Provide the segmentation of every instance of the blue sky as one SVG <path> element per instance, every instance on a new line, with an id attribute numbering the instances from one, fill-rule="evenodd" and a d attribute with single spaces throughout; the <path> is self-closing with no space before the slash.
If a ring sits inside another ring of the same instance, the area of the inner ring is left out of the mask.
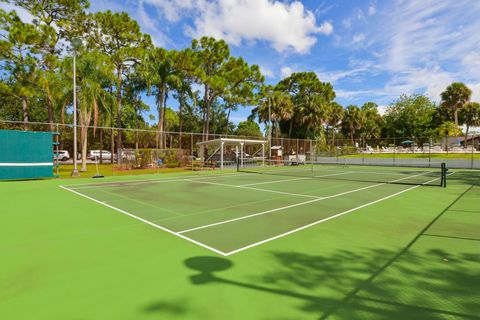
<path id="1" fill-rule="evenodd" d="M 480 101 L 480 2 L 476 0 L 399 0 L 368 1 L 340 0 L 332 1 L 214 0 L 91 0 L 91 11 L 107 10 L 125 11 L 138 21 L 145 33 L 150 33 L 156 45 L 172 49 L 179 49 L 189 46 L 192 38 L 209 35 L 224 39 L 230 44 L 232 55 L 243 56 L 249 63 L 260 65 L 268 83 L 274 83 L 296 71 L 315 71 L 322 81 L 331 81 L 337 94 L 337 101 L 343 105 L 354 104 L 360 105 L 368 101 L 374 101 L 384 108 L 401 94 L 422 93 L 438 101 L 440 92 L 450 83 L 456 81 L 465 82 L 473 91 L 473 100 Z M 250 108 L 244 108 L 233 115 L 233 121 L 238 122 L 250 115 Z M 153 105 L 154 101 L 148 98 L 148 103 Z M 170 105 L 175 107 L 173 100 Z"/>

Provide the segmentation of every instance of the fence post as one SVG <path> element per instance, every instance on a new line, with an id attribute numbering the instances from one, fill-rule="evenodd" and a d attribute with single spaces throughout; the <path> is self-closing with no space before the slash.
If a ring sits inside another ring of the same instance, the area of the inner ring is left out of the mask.
<path id="1" fill-rule="evenodd" d="M 191 163 L 192 173 L 194 169 L 194 150 L 193 145 L 194 147 L 193 138 L 193 133 L 190 133 L 191 139 Z"/>
<path id="2" fill-rule="evenodd" d="M 475 168 L 474 167 L 474 147 L 475 139 L 475 135 L 472 135 L 472 140 L 471 161 L 471 169 Z M 466 140 L 465 143 L 466 145 Z M 468 138 L 467 136 L 466 138 Z"/>
<path id="3" fill-rule="evenodd" d="M 392 148 L 394 148 L 393 151 L 393 165 L 395 165 L 396 159 L 396 139 L 394 136 L 393 140 L 394 144 L 393 142 L 394 147 Z"/>
<path id="4" fill-rule="evenodd" d="M 429 144 L 429 153 L 428 151 L 429 155 L 429 167 L 431 167 L 431 148 L 432 140 L 430 137 Z"/>

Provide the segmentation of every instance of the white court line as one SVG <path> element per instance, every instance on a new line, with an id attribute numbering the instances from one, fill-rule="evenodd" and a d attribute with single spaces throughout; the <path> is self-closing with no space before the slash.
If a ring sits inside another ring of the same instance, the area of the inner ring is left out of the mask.
<path id="1" fill-rule="evenodd" d="M 289 179 L 280 180 L 263 182 L 247 184 L 241 185 L 236 186 L 238 187 L 247 187 L 257 185 L 269 184 L 276 183 L 287 182 L 292 181 L 303 180 L 321 177 L 325 177 L 341 175 L 352 173 L 352 171 L 348 171 L 346 172 L 331 174 L 322 175 L 303 177 L 299 178 Z"/>
<path id="2" fill-rule="evenodd" d="M 205 184 L 215 185 L 228 187 L 235 188 L 239 188 L 243 189 L 259 191 L 271 193 L 282 194 L 291 196 L 308 197 L 306 198 L 322 199 L 323 197 L 314 196 L 312 195 L 293 193 L 281 191 L 266 189 L 265 189 L 250 187 L 246 185 L 233 185 L 211 182 L 203 181 L 199 181 L 191 179 L 185 179 L 185 181 L 187 181 Z M 326 175 L 316 176 L 314 177 L 325 177 L 338 175 L 347 174 L 351 172 L 344 172 L 342 173 L 330 174 Z M 312 179 L 312 177 L 307 177 L 309 178 L 301 178 L 304 179 Z M 296 179 L 291 179 L 291 181 L 295 180 Z M 287 180 L 282 180 L 285 181 Z M 279 182 L 281 181 L 276 181 Z"/>
<path id="3" fill-rule="evenodd" d="M 200 176 L 196 175 L 192 176 L 179 176 L 178 178 L 170 179 L 168 178 L 140 180 L 123 180 L 108 182 L 92 185 L 79 184 L 69 185 L 63 186 L 66 187 L 77 190 L 90 189 L 105 187 L 119 187 L 125 185 L 137 185 L 153 183 L 163 183 L 184 181 L 185 178 L 198 179 L 202 179 L 220 177 L 234 175 L 238 176 L 242 176 L 249 175 L 248 173 L 227 173 L 223 174 L 219 174 Z"/>
<path id="4" fill-rule="evenodd" d="M 385 197 L 362 205 L 348 210 L 334 215 L 314 222 L 298 228 L 278 235 L 243 247 L 229 252 L 224 255 L 228 256 L 251 248 L 280 238 L 294 233 L 305 229 L 324 222 L 330 220 L 334 219 L 347 214 L 369 206 L 377 203 L 391 198 L 399 195 L 406 192 L 440 179 L 441 178 L 436 178 L 419 185 L 414 186 L 393 194 Z M 455 172 L 448 174 L 451 175 L 455 173 Z"/>
<path id="5" fill-rule="evenodd" d="M 53 166 L 53 163 L 51 162 L 45 162 L 43 163 L 38 162 L 34 163 L 0 163 L 0 167 L 17 167 L 34 166 Z"/>
<path id="6" fill-rule="evenodd" d="M 263 189 L 251 187 L 245 187 L 238 185 L 231 185 L 227 184 L 210 182 L 204 181 L 200 181 L 189 179 L 184 179 L 184 181 L 193 182 L 197 183 L 213 185 L 220 186 L 235 188 L 245 189 L 250 190 L 261 191 L 271 193 L 281 194 L 293 196 L 297 196 L 310 198 L 319 199 L 320 197 L 310 195 L 293 193 L 279 191 L 273 190 Z"/>
<path id="7" fill-rule="evenodd" d="M 356 192 L 376 187 L 388 184 L 386 183 L 380 183 L 378 184 L 372 185 L 352 190 L 324 197 L 317 197 L 317 199 L 312 200 L 299 203 L 292 205 L 282 207 L 265 211 L 244 216 L 227 220 L 222 221 L 215 223 L 192 228 L 180 231 L 177 233 L 181 234 L 203 229 L 216 226 L 233 222 L 250 218 L 274 212 L 285 210 L 291 208 L 308 204 L 319 201 L 333 198 Z M 421 173 L 417 175 L 411 176 L 395 180 L 389 181 L 390 182 L 396 182 L 417 176 L 422 175 Z M 431 181 L 437 180 L 437 178 Z M 425 183 L 429 183 L 430 181 Z"/>
<path id="8" fill-rule="evenodd" d="M 254 183 L 240 185 L 237 187 L 243 187 L 254 186 L 258 185 L 271 184 L 285 182 L 301 180 L 311 179 L 311 177 L 303 177 L 301 178 L 287 179 L 270 181 Z"/>
<path id="9" fill-rule="evenodd" d="M 119 212 L 145 223 L 181 238 L 209 250 L 219 254 L 223 256 L 228 256 L 236 253 L 262 244 L 282 237 L 304 229 L 314 225 L 334 218 L 373 204 L 387 199 L 413 189 L 421 185 L 418 185 L 402 191 L 384 198 L 372 202 L 353 209 L 348 210 L 348 212 L 343 212 L 331 217 L 323 219 L 308 225 L 290 231 L 286 233 L 282 234 L 276 236 L 235 250 L 230 252 L 226 253 L 197 241 L 183 235 L 139 217 L 134 215 L 130 213 L 88 196 L 74 190 L 67 188 L 67 186 L 59 186 L 63 189 L 100 204 Z M 427 184 L 434 181 L 440 178 L 436 178 L 423 184 Z M 453 173 L 447 174 L 450 176 L 456 172 L 451 172 Z"/>
<path id="10" fill-rule="evenodd" d="M 154 227 L 162 230 L 176 236 L 193 243 L 207 249 L 219 254 L 226 257 L 226 253 L 197 241 L 166 228 L 153 223 L 149 221 L 132 214 L 124 210 L 120 209 L 98 200 L 71 189 L 64 186 L 59 187 L 63 189 L 71 192 L 83 197 L 100 204 L 117 211 L 138 220 Z"/>

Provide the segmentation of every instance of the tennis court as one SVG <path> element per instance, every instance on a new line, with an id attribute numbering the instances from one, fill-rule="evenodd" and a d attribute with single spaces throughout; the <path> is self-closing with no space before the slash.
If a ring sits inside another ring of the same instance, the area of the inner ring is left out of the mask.
<path id="1" fill-rule="evenodd" d="M 394 319 L 479 319 L 479 220 L 480 172 L 467 170 L 449 170 L 446 178 L 447 188 L 441 186 L 441 165 L 416 166 L 363 166 L 321 163 L 263 163 L 255 162 L 238 169 L 170 173 L 97 179 L 25 181 L 0 183 L 3 208 L 0 212 L 0 248 L 3 254 L 0 269 L 0 314 L 2 319 L 30 319 L 33 311 L 36 319 Z"/>
<path id="2" fill-rule="evenodd" d="M 425 188 L 442 187 L 446 175 L 440 164 L 423 167 L 350 166 L 325 163 L 297 163 L 283 162 L 267 163 L 263 162 L 247 165 L 232 173 L 201 176 L 195 175 L 179 178 L 153 179 L 79 185 L 61 186 L 66 190 L 144 222 L 222 255 L 227 256 L 291 234 L 394 197 L 421 186 Z"/>

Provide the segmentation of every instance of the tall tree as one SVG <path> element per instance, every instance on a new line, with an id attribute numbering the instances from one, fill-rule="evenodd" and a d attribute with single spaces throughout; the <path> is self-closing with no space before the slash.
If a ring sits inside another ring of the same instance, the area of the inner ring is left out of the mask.
<path id="1" fill-rule="evenodd" d="M 327 120 L 327 123 L 331 130 L 332 140 L 332 146 L 336 145 L 335 144 L 335 132 L 337 128 L 341 123 L 344 117 L 345 111 L 343 107 L 343 106 L 336 102 L 332 102 L 330 109 L 330 113 Z"/>
<path id="2" fill-rule="evenodd" d="M 252 120 L 246 120 L 248 121 L 243 121 L 239 123 L 235 131 L 235 134 L 241 136 L 250 137 L 261 138 L 262 134 L 260 128 L 258 124 Z"/>
<path id="3" fill-rule="evenodd" d="M 361 106 L 361 111 L 363 114 L 363 122 L 361 132 L 363 138 L 368 139 L 379 138 L 381 134 L 382 121 L 382 117 L 378 111 L 378 105 L 372 102 L 368 102 Z"/>
<path id="4" fill-rule="evenodd" d="M 48 111 L 48 119 L 52 131 L 54 130 L 55 112 L 60 110 L 62 95 L 58 94 L 61 90 L 64 84 L 61 80 L 62 77 L 59 72 L 61 63 L 60 60 L 61 53 L 64 48 L 64 42 L 61 41 L 68 39 L 68 30 L 73 25 L 81 23 L 84 15 L 84 10 L 88 8 L 89 4 L 88 0 L 12 0 L 11 2 L 16 5 L 25 9 L 34 17 L 33 24 L 41 36 L 42 40 L 37 46 L 36 51 L 39 61 L 38 83 L 46 97 L 46 103 Z"/>
<path id="5" fill-rule="evenodd" d="M 36 54 L 36 49 L 41 42 L 41 36 L 37 29 L 32 25 L 23 22 L 14 11 L 8 13 L 0 9 L 0 40 L 0 65 L 1 75 L 4 81 L 0 87 L 2 94 L 10 96 L 21 101 L 22 111 L 22 119 L 24 123 L 24 130 L 28 130 L 29 114 L 28 107 L 29 101 L 36 93 L 36 87 L 37 83 L 35 80 L 38 74 L 37 66 L 38 62 Z"/>
<path id="6" fill-rule="evenodd" d="M 77 83 L 82 88 L 78 93 L 78 107 L 79 123 L 81 127 L 80 134 L 80 140 L 82 160 L 82 166 L 81 171 L 87 171 L 86 163 L 88 140 L 88 130 L 92 120 L 94 129 L 96 128 L 99 120 L 99 115 L 102 109 L 108 110 L 108 106 L 111 98 L 107 90 L 105 90 L 113 80 L 113 66 L 109 62 L 109 58 L 104 54 L 98 51 L 93 51 L 89 52 L 83 52 L 78 56 L 77 63 Z M 69 57 L 66 61 L 65 72 L 69 74 L 72 69 L 72 62 Z"/>
<path id="7" fill-rule="evenodd" d="M 203 118 L 203 140 L 208 140 L 208 136 L 210 129 L 210 124 L 211 106 L 220 95 L 224 93 L 228 84 L 224 76 L 225 71 L 223 67 L 230 56 L 230 52 L 227 43 L 223 40 L 216 40 L 211 37 L 203 37 L 199 40 L 192 40 L 192 48 L 196 53 L 198 60 L 198 67 L 195 71 L 195 75 L 198 82 L 203 85 L 204 96 L 202 100 Z"/>
<path id="8" fill-rule="evenodd" d="M 448 86 L 445 91 L 441 93 L 442 102 L 440 103 L 451 110 L 452 110 L 454 117 L 454 121 L 457 126 L 459 125 L 458 117 L 458 113 L 467 102 L 469 102 L 472 94 L 472 92 L 464 83 L 456 82 Z"/>
<path id="9" fill-rule="evenodd" d="M 257 107 L 253 108 L 251 118 L 258 117 L 258 121 L 268 124 L 268 130 L 274 131 L 274 136 L 278 138 L 280 135 L 280 122 L 290 120 L 293 115 L 294 107 L 290 95 L 282 91 L 277 91 L 273 86 L 267 85 L 261 88 L 261 98 Z M 271 124 L 273 128 L 269 128 Z M 270 136 L 273 132 L 269 132 Z M 269 123 L 270 120 L 272 124 Z"/>
<path id="10" fill-rule="evenodd" d="M 113 13 L 109 10 L 90 15 L 87 23 L 88 31 L 85 35 L 91 47 L 97 48 L 107 55 L 108 55 L 115 69 L 116 78 L 115 83 L 116 109 L 117 127 L 122 127 L 122 109 L 123 81 L 125 76 L 133 70 L 133 66 L 144 56 L 144 51 L 152 45 L 150 36 L 141 32 L 140 27 L 137 22 L 124 12 L 118 13 Z M 122 148 L 122 140 L 121 131 L 117 135 L 117 148 Z"/>
<path id="11" fill-rule="evenodd" d="M 184 112 L 188 100 L 195 98 L 192 88 L 192 84 L 194 79 L 194 74 L 197 67 L 197 61 L 194 51 L 189 48 L 174 53 L 174 68 L 176 71 L 171 80 L 171 85 L 176 94 L 176 97 L 179 103 L 179 133 L 180 131 L 179 143 L 180 149 L 182 147 L 183 117 Z"/>
<path id="12" fill-rule="evenodd" d="M 237 58 L 231 57 L 225 64 L 223 67 L 224 71 L 223 75 L 227 82 L 227 88 L 221 97 L 225 103 L 225 108 L 228 108 L 225 129 L 227 134 L 231 111 L 237 110 L 239 106 L 252 105 L 256 104 L 258 97 L 258 92 L 264 80 L 259 67 L 255 65 L 250 66 L 245 62 L 243 58 Z"/>
<path id="13" fill-rule="evenodd" d="M 313 137 L 319 131 L 323 130 L 323 125 L 328 118 L 330 106 L 335 98 L 335 93 L 331 84 L 322 82 L 318 78 L 314 72 L 301 72 L 294 73 L 277 84 L 276 89 L 287 93 L 291 96 L 294 106 L 294 116 L 283 125 L 288 126 L 289 137 L 292 137 L 292 132 L 298 138 Z"/>
<path id="14" fill-rule="evenodd" d="M 344 118 L 342 122 L 343 130 L 346 133 L 350 136 L 351 144 L 353 147 L 354 143 L 354 139 L 356 135 L 361 128 L 364 121 L 363 114 L 358 106 L 353 105 L 349 105 L 345 110 Z"/>
<path id="15" fill-rule="evenodd" d="M 422 95 L 415 94 L 410 96 L 404 95 L 387 107 L 386 113 L 383 118 L 383 130 L 386 137 L 408 137 L 425 138 L 435 136 L 435 128 L 434 117 L 436 113 L 436 107 L 434 102 L 427 97 Z"/>
<path id="16" fill-rule="evenodd" d="M 474 102 L 470 102 L 466 104 L 465 104 L 463 109 L 461 110 L 461 114 L 464 122 L 466 126 L 465 139 L 465 144 L 468 137 L 468 135 L 470 127 L 475 126 L 480 126 L 480 103 Z"/>
<path id="17" fill-rule="evenodd" d="M 158 129 L 157 139 L 160 150 L 164 147 L 164 138 L 163 133 L 165 126 L 166 101 L 168 94 L 170 84 L 175 81 L 176 71 L 174 64 L 174 53 L 162 48 L 152 48 L 147 50 L 143 62 L 140 64 L 138 69 L 141 76 L 144 80 L 146 84 L 148 94 L 152 94 L 155 96 L 157 108 L 158 118 L 157 131 Z"/>

